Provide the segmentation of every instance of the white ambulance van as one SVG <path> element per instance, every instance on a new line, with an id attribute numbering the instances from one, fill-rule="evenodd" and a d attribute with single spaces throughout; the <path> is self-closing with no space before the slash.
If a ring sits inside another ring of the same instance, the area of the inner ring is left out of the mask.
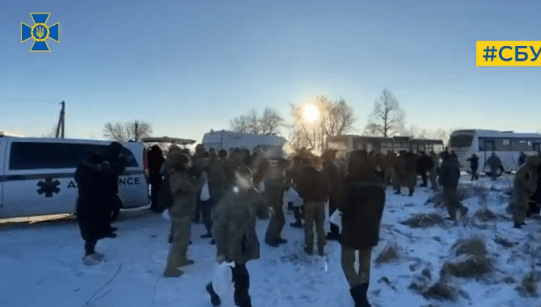
<path id="1" fill-rule="evenodd" d="M 93 152 L 103 152 L 110 143 L 106 141 L 71 139 L 10 137 L 4 136 L 0 133 L 0 218 L 4 218 L 67 213 L 74 213 L 78 196 L 77 185 L 74 179 L 74 174 L 78 163 L 86 159 Z M 129 157 L 129 161 L 125 170 L 119 178 L 119 195 L 124 208 L 130 208 L 148 205 L 150 200 L 148 184 L 144 172 L 144 144 L 135 143 L 123 143 L 125 155 Z"/>

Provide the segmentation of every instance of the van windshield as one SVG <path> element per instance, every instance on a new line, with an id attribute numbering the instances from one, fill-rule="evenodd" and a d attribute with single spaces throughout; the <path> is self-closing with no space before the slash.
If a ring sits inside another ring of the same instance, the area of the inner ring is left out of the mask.
<path id="1" fill-rule="evenodd" d="M 94 152 L 103 153 L 106 149 L 108 145 L 81 144 L 57 143 L 27 142 L 13 142 L 11 146 L 9 168 L 11 170 L 46 169 L 55 169 L 76 168 L 79 163 L 85 160 Z M 128 158 L 127 167 L 137 167 L 138 164 L 131 150 L 124 148 L 123 152 Z"/>

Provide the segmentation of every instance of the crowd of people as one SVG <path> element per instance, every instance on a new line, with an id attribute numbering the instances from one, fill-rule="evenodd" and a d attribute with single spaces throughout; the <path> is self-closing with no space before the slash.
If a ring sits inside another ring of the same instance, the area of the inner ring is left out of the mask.
<path id="1" fill-rule="evenodd" d="M 234 287 L 234 299 L 237 306 L 252 307 L 249 292 L 250 282 L 246 262 L 260 258 L 260 244 L 256 232 L 256 218 L 270 218 L 264 240 L 268 246 L 277 247 L 288 242 L 281 234 L 285 224 L 284 205 L 293 210 L 295 218 L 294 227 L 304 227 L 305 237 L 304 252 L 314 256 L 314 246 L 318 256 L 325 256 L 326 240 L 338 240 L 341 245 L 341 265 L 356 306 L 370 306 L 367 296 L 372 248 L 378 243 L 380 224 L 384 208 L 387 188 L 392 187 L 396 194 L 401 194 L 403 187 L 407 188 L 407 195 L 413 196 L 420 175 L 422 186 L 437 190 L 441 187 L 450 220 L 456 220 L 458 211 L 463 217 L 469 210 L 461 204 L 457 189 L 460 176 L 460 166 L 456 153 L 401 152 L 397 155 L 390 151 L 384 155 L 358 150 L 338 159 L 335 151 L 330 150 L 318 156 L 303 148 L 287 160 L 270 151 L 265 152 L 234 148 L 229 151 L 212 149 L 205 151 L 202 145 L 198 145 L 194 154 L 172 145 L 165 156 L 157 145 L 148 151 L 149 179 L 151 186 L 152 210 L 156 212 L 168 211 L 172 220 L 170 241 L 171 246 L 163 276 L 178 277 L 184 273 L 179 269 L 195 262 L 187 257 L 192 223 L 202 221 L 207 231 L 201 238 L 209 238 L 211 244 L 216 246 L 216 262 L 230 262 Z M 98 239 L 115 236 L 107 214 L 118 190 L 116 183 L 125 163 L 118 143 L 113 143 L 105 156 L 95 154 L 78 166 L 76 178 L 80 188 L 77 212 L 82 236 L 85 241 L 85 264 L 97 264 L 103 256 L 93 250 Z M 540 156 L 523 157 L 523 165 L 516 173 L 512 199 L 515 227 L 520 227 L 531 210 L 530 199 L 539 193 L 541 164 Z M 329 233 L 325 233 L 326 204 L 331 215 L 338 210 L 342 215 L 341 227 L 331 223 Z M 213 306 L 219 306 L 222 301 L 210 282 L 206 287 Z M 477 179 L 478 158 L 473 156 L 468 160 L 471 164 L 472 180 Z M 494 175 L 498 167 L 498 158 L 494 153 L 488 161 Z M 356 260 L 359 264 L 359 270 L 354 269 Z"/>

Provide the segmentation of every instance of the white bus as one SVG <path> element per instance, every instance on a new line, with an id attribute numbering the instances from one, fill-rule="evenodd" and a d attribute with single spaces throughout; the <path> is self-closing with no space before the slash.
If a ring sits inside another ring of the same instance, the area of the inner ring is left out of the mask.
<path id="1" fill-rule="evenodd" d="M 457 155 L 463 171 L 471 172 L 470 163 L 466 160 L 475 153 L 479 159 L 479 163 L 478 172 L 491 172 L 486 162 L 493 152 L 499 157 L 502 162 L 503 168 L 498 171 L 498 175 L 504 172 L 512 172 L 518 170 L 518 159 L 521 151 L 528 155 L 532 155 L 536 154 L 540 151 L 541 141 L 541 134 L 523 133 L 515 133 L 511 131 L 479 130 L 474 129 L 470 130 L 460 130 L 454 131 L 451 135 L 449 145 L 449 150 L 454 151 Z"/>
<path id="2" fill-rule="evenodd" d="M 211 147 L 216 150 L 223 149 L 228 151 L 234 148 L 243 148 L 252 151 L 259 148 L 266 152 L 270 152 L 270 150 L 278 155 L 278 157 L 282 157 L 282 151 L 284 144 L 288 141 L 283 137 L 266 134 L 259 134 L 243 133 L 221 130 L 223 131 L 212 131 L 204 135 L 202 142 L 205 150 L 208 151 Z"/>
<path id="3" fill-rule="evenodd" d="M 379 137 L 352 135 L 328 137 L 328 148 L 331 149 L 337 150 L 337 158 L 343 157 L 347 157 L 348 153 L 355 150 L 363 149 L 369 152 L 372 151 L 379 153 L 385 154 L 389 151 L 397 153 L 401 151 L 409 151 L 416 152 L 423 151 L 427 153 L 433 151 L 437 153 L 443 150 L 443 140 L 421 139 L 415 139 L 407 137 L 402 137 L 398 136 L 392 137 Z"/>

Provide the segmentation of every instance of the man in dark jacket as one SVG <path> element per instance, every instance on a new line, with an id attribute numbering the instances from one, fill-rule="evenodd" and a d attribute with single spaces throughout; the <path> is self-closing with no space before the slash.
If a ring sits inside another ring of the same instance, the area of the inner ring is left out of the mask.
<path id="1" fill-rule="evenodd" d="M 339 191 L 339 183 L 337 166 L 334 163 L 336 151 L 328 151 L 322 155 L 323 163 L 322 171 L 330 185 L 329 198 L 329 217 L 336 211 L 337 207 L 337 199 Z M 330 225 L 330 231 L 326 238 L 329 240 L 340 240 L 339 227 L 331 222 Z"/>
<path id="2" fill-rule="evenodd" d="M 385 189 L 374 167 L 367 158 L 366 151 L 360 150 L 351 153 L 348 165 L 348 173 L 344 180 L 340 194 L 339 209 L 343 212 L 342 219 L 342 257 L 341 264 L 346 278 L 350 286 L 350 292 L 357 307 L 369 307 L 370 305 L 367 299 L 367 293 L 370 277 L 371 250 L 379 242 L 379 231 L 385 200 Z M 359 271 L 355 270 L 356 255 L 358 251 Z"/>
<path id="3" fill-rule="evenodd" d="M 113 142 L 104 154 L 93 153 L 87 160 L 79 164 L 77 168 L 74 176 L 78 186 L 78 196 L 76 212 L 82 237 L 85 241 L 85 255 L 82 262 L 87 265 L 91 265 L 99 263 L 104 258 L 103 254 L 95 252 L 95 246 L 98 240 L 107 237 L 113 238 L 117 236 L 112 232 L 117 229 L 110 226 L 111 218 L 116 205 L 118 189 L 118 177 L 125 167 L 125 157 L 119 157 L 123 147 L 120 143 Z"/>
<path id="4" fill-rule="evenodd" d="M 155 145 L 150 148 L 147 155 L 149 174 L 149 182 L 151 185 L 151 208 L 150 208 L 153 212 L 160 213 L 167 208 L 160 206 L 158 202 L 158 192 L 163 181 L 160 173 L 159 172 L 164 160 L 163 152 L 158 145 Z"/>
<path id="5" fill-rule="evenodd" d="M 330 185 L 322 172 L 317 170 L 316 167 L 318 164 L 318 157 L 311 158 L 303 157 L 302 162 L 304 166 L 301 170 L 301 175 L 297 184 L 297 191 L 304 201 L 305 235 L 305 252 L 311 255 L 313 254 L 314 233 L 313 229 L 315 224 L 317 236 L 317 245 L 319 255 L 323 255 L 326 237 L 324 231 L 325 207 L 325 202 L 329 195 Z"/>
<path id="6" fill-rule="evenodd" d="M 433 167 L 434 163 L 430 156 L 426 155 L 425 151 L 420 151 L 418 155 L 417 156 L 416 162 L 417 162 L 416 166 L 417 174 L 421 175 L 422 181 L 421 187 L 427 187 L 428 185 L 428 180 L 427 174 L 429 170 Z"/>
<path id="7" fill-rule="evenodd" d="M 500 158 L 493 152 L 491 156 L 487 159 L 486 163 L 489 165 L 491 173 L 491 177 L 493 181 L 495 181 L 498 175 L 498 170 L 502 169 L 502 164 Z"/>
<path id="8" fill-rule="evenodd" d="M 470 161 L 470 166 L 472 175 L 471 180 L 473 181 L 478 179 L 477 168 L 478 170 L 478 162 L 479 158 L 474 154 L 473 153 L 471 157 L 466 160 L 469 161 Z"/>
<path id="9" fill-rule="evenodd" d="M 443 188 L 443 192 L 444 200 L 446 204 L 448 211 L 450 220 L 456 220 L 456 209 L 460 209 L 462 216 L 463 216 L 467 213 L 468 209 L 461 204 L 457 191 L 458 183 L 460 176 L 459 164 L 457 156 L 454 154 L 450 154 L 445 156 L 441 166 L 441 169 L 439 178 L 440 184 Z"/>

